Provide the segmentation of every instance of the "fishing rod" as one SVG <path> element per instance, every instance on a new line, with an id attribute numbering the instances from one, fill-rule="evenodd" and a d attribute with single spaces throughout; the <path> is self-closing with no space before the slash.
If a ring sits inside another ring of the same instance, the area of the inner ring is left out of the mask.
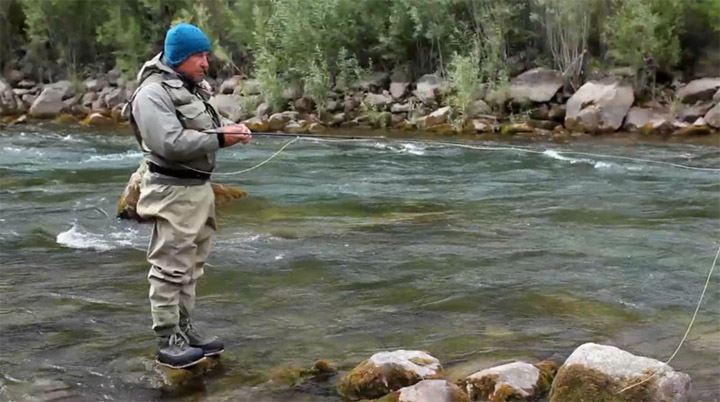
<path id="1" fill-rule="evenodd" d="M 356 136 L 346 135 L 324 134 L 306 134 L 296 133 L 270 132 L 251 132 L 250 135 L 254 136 L 277 137 L 290 137 L 295 138 L 299 137 L 304 138 L 333 139 L 360 140 L 384 140 L 388 138 L 384 136 Z M 212 134 L 219 134 L 224 132 L 214 129 L 204 130 L 205 133 Z"/>

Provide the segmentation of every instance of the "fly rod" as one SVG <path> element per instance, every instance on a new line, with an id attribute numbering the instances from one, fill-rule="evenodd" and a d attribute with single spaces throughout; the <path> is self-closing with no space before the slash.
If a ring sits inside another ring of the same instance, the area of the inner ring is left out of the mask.
<path id="1" fill-rule="evenodd" d="M 294 138 L 298 137 L 307 138 L 332 139 L 362 140 L 375 140 L 388 139 L 384 136 L 354 136 L 346 135 L 324 134 L 310 134 L 274 132 L 251 132 L 250 135 L 255 136 L 278 137 L 290 137 Z M 204 130 L 204 133 L 213 134 L 223 133 L 214 129 L 209 130 Z"/>

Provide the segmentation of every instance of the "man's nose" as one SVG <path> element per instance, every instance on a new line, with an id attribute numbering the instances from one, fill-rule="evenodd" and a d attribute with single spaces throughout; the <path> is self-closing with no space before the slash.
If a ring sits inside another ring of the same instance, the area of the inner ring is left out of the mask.
<path id="1" fill-rule="evenodd" d="M 206 55 L 203 55 L 202 59 L 201 57 L 200 65 L 203 69 L 207 69 L 209 66 L 209 64 L 208 59 Z"/>

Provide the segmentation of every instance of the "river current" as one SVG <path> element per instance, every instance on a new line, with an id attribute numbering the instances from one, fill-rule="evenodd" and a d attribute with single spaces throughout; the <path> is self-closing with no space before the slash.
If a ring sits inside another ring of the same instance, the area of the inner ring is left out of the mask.
<path id="1" fill-rule="evenodd" d="M 220 364 L 204 376 L 173 384 L 153 363 L 155 343 L 150 327 L 145 252 L 151 226 L 114 218 L 117 199 L 142 156 L 128 133 L 98 132 L 49 125 L 6 128 L 0 136 L 0 400 L 38 400 L 60 392 L 80 401 L 341 401 L 333 389 L 333 380 L 291 387 L 267 382 L 274 374 L 290 367 L 308 367 L 321 358 L 346 371 L 379 350 L 425 349 L 442 361 L 451 375 L 459 376 L 518 359 L 534 362 L 550 357 L 561 363 L 582 342 L 608 343 L 637 354 L 664 360 L 673 352 L 688 325 L 720 241 L 720 174 L 622 159 L 564 153 L 571 151 L 664 161 L 684 165 L 720 168 L 720 144 L 637 143 L 619 146 L 592 140 L 572 144 L 471 142 L 486 147 L 519 147 L 536 153 L 508 149 L 480 150 L 454 147 L 416 138 L 332 142 L 300 140 L 267 164 L 243 175 L 215 177 L 216 182 L 244 188 L 250 197 L 218 207 L 219 228 L 206 272 L 198 287 L 197 323 L 226 340 L 227 349 Z M 720 288 L 717 274 L 712 280 L 691 334 L 671 366 L 692 376 L 696 401 L 720 401 Z M 218 172 L 247 169 L 272 155 L 287 141 L 257 137 L 251 145 L 220 150 Z"/>

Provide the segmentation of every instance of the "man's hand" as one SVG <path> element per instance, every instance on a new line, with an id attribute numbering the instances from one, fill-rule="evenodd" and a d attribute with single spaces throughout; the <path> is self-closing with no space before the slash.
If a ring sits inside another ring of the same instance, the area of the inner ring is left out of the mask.
<path id="1" fill-rule="evenodd" d="M 249 143 L 252 137 L 251 132 L 248 127 L 243 124 L 233 124 L 235 125 L 224 126 L 221 128 L 224 135 L 225 142 L 225 146 L 231 146 L 239 142 L 245 144 Z"/>

